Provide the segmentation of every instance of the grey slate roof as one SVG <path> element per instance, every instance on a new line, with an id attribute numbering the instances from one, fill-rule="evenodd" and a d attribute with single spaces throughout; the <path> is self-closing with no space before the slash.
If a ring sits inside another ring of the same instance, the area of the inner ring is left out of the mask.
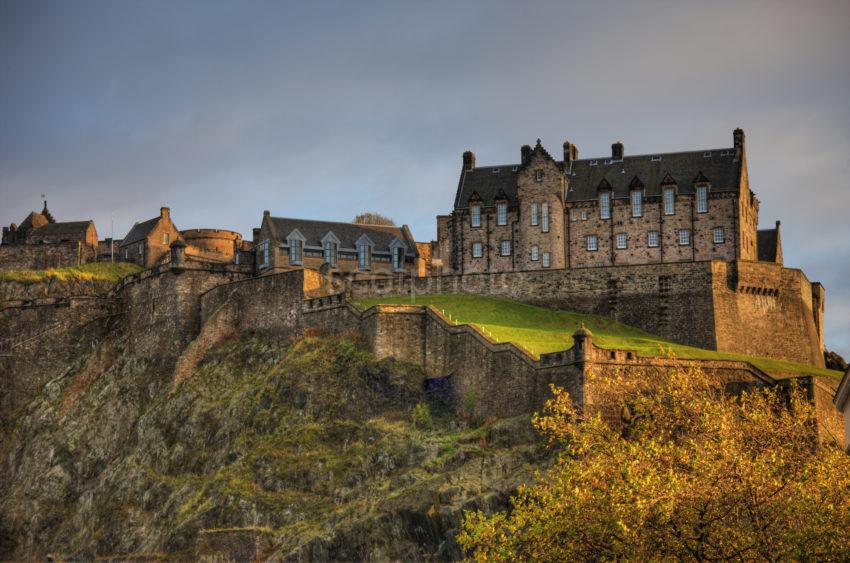
<path id="1" fill-rule="evenodd" d="M 625 156 L 622 161 L 606 164 L 611 158 L 583 159 L 574 161 L 567 177 L 569 185 L 566 201 L 582 201 L 596 199 L 598 186 L 604 179 L 612 186 L 614 198 L 629 198 L 629 186 L 636 176 L 644 185 L 647 197 L 660 196 L 662 181 L 668 173 L 677 182 L 679 194 L 693 194 L 693 181 L 702 173 L 710 184 L 712 192 L 737 192 L 739 185 L 741 162 L 735 159 L 735 148 L 722 148 L 694 151 L 648 155 Z M 462 171 L 455 201 L 455 209 L 468 207 L 470 198 L 476 193 L 480 196 L 485 206 L 493 205 L 496 195 L 503 191 L 511 203 L 517 203 L 517 171 L 522 167 L 518 164 L 497 166 L 477 167 L 470 171 Z M 557 161 L 558 168 L 564 170 L 564 162 Z M 704 153 L 711 153 L 711 157 L 705 157 Z"/>
<path id="2" fill-rule="evenodd" d="M 759 261 L 763 261 L 776 262 L 778 245 L 777 242 L 777 229 L 771 229 L 767 230 L 757 230 L 757 256 Z"/>
<path id="3" fill-rule="evenodd" d="M 50 235 L 77 234 L 83 234 L 93 222 L 89 220 L 87 221 L 61 222 L 49 223 L 34 230 L 30 236 Z"/>
<path id="4" fill-rule="evenodd" d="M 418 252 L 409 230 L 406 225 L 401 227 L 373 225 L 275 217 L 269 217 L 272 225 L 281 242 L 285 241 L 287 236 L 296 229 L 307 239 L 304 245 L 318 247 L 322 246 L 321 240 L 331 231 L 340 241 L 340 248 L 356 248 L 356 242 L 365 233 L 374 244 L 374 250 L 389 252 L 393 238 L 397 238 L 406 245 L 410 254 L 418 257 Z"/>
<path id="5" fill-rule="evenodd" d="M 154 228 L 162 217 L 158 216 L 157 217 L 135 224 L 124 238 L 120 246 L 125 246 L 139 241 L 145 239 Z"/>

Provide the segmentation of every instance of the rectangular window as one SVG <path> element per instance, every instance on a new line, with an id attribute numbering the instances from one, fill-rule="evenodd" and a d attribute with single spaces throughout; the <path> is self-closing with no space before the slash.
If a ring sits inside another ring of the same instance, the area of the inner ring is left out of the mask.
<path id="1" fill-rule="evenodd" d="M 483 247 L 482 243 L 478 242 L 474 242 L 472 246 L 472 254 L 473 258 L 481 258 L 483 255 Z"/>
<path id="2" fill-rule="evenodd" d="M 631 191 L 631 195 L 632 217 L 642 217 L 642 191 L 638 190 Z"/>
<path id="3" fill-rule="evenodd" d="M 713 240 L 715 244 L 721 244 L 725 242 L 725 232 L 723 227 L 715 227 L 713 230 Z"/>
<path id="4" fill-rule="evenodd" d="M 169 244 L 169 233 L 163 233 L 162 242 L 163 245 L 165 245 Z"/>
<path id="5" fill-rule="evenodd" d="M 603 219 L 610 219 L 611 215 L 611 211 L 610 202 L 611 193 L 607 191 L 604 191 L 599 194 L 600 218 Z"/>
<path id="6" fill-rule="evenodd" d="M 370 269 L 371 265 L 372 257 L 372 250 L 370 245 L 362 244 L 358 246 L 358 263 L 359 269 L 364 270 Z"/>
<path id="7" fill-rule="evenodd" d="M 404 249 L 400 247 L 393 248 L 393 267 L 394 271 L 399 271 L 403 270 L 404 266 Z"/>
<path id="8" fill-rule="evenodd" d="M 649 231 L 647 239 L 647 243 L 649 247 L 659 247 L 659 231 Z"/>
<path id="9" fill-rule="evenodd" d="M 330 241 L 324 242 L 323 253 L 324 262 L 329 264 L 333 267 L 337 267 L 338 244 Z"/>
<path id="10" fill-rule="evenodd" d="M 541 170 L 537 170 L 535 173 L 535 178 L 536 182 L 542 182 L 543 178 L 543 171 Z"/>
<path id="11" fill-rule="evenodd" d="M 627 237 L 626 233 L 618 233 L 616 236 L 616 249 L 627 249 Z"/>
<path id="12" fill-rule="evenodd" d="M 533 226 L 537 226 L 538 224 L 538 204 L 536 203 L 532 203 L 531 206 L 530 210 L 531 220 L 531 225 Z"/>
<path id="13" fill-rule="evenodd" d="M 543 255 L 543 267 L 546 268 L 550 267 L 551 261 L 551 254 L 548 252 L 544 252 Z"/>
<path id="14" fill-rule="evenodd" d="M 673 188 L 664 188 L 664 215 L 671 215 L 675 214 L 675 192 Z"/>
<path id="15" fill-rule="evenodd" d="M 539 247 L 537 246 L 532 246 L 531 249 L 531 260 L 534 261 L 538 261 L 539 259 Z"/>
<path id="16" fill-rule="evenodd" d="M 588 235 L 586 238 L 586 249 L 589 251 L 594 251 L 598 250 L 598 240 L 596 235 Z"/>
<path id="17" fill-rule="evenodd" d="M 260 267 L 268 266 L 269 262 L 269 254 L 268 250 L 269 246 L 269 242 L 267 239 L 262 241 L 258 244 L 257 251 L 258 262 Z"/>
<path id="18" fill-rule="evenodd" d="M 572 210 L 571 213 L 571 220 L 575 222 L 576 221 L 578 220 L 578 213 L 576 210 Z"/>
<path id="19" fill-rule="evenodd" d="M 290 264 L 301 264 L 303 260 L 303 241 L 296 239 L 290 239 L 289 242 L 289 252 Z"/>
<path id="20" fill-rule="evenodd" d="M 497 206 L 497 225 L 507 225 L 507 203 L 498 203 Z"/>
<path id="21" fill-rule="evenodd" d="M 550 228 L 549 223 L 549 210 L 548 203 L 542 203 L 542 232 L 549 232 Z"/>
<path id="22" fill-rule="evenodd" d="M 481 207 L 477 205 L 476 206 L 472 206 L 471 211 L 471 227 L 480 227 L 481 223 Z"/>
<path id="23" fill-rule="evenodd" d="M 680 229 L 678 232 L 678 239 L 679 245 L 685 246 L 690 244 L 690 230 L 686 229 Z"/>
<path id="24" fill-rule="evenodd" d="M 503 256 L 509 256 L 511 252 L 511 242 L 508 240 L 502 240 L 500 243 L 500 254 Z"/>
<path id="25" fill-rule="evenodd" d="M 127 260 L 129 260 L 129 252 L 126 248 L 124 254 L 124 259 Z"/>
<path id="26" fill-rule="evenodd" d="M 705 213 L 708 211 L 707 194 L 708 189 L 707 186 L 699 186 L 696 188 L 697 198 L 697 213 Z"/>
<path id="27" fill-rule="evenodd" d="M 143 244 L 140 244 L 138 248 L 139 250 L 139 256 L 143 256 Z"/>
<path id="28" fill-rule="evenodd" d="M 581 214 L 581 220 L 583 221 L 588 219 L 587 211 L 582 211 Z"/>

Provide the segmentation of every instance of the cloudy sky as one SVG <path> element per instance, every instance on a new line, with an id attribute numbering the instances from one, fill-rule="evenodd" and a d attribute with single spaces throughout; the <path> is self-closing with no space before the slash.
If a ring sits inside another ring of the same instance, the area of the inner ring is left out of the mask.
<path id="1" fill-rule="evenodd" d="M 480 165 L 517 162 L 521 145 L 539 138 L 555 153 L 566 138 L 577 144 L 582 157 L 607 155 L 612 141 L 623 139 L 628 154 L 731 146 L 735 126 L 746 130 L 751 185 L 761 201 L 761 226 L 781 220 L 786 265 L 803 268 L 810 279 L 823 281 L 827 291 L 827 346 L 850 353 L 850 1 L 581 2 L 417 2 L 107 1 L 61 2 L 0 0 L 0 223 L 20 222 L 45 193 L 57 220 L 94 219 L 101 236 L 108 236 L 113 216 L 116 238 L 167 204 L 179 228 L 216 227 L 240 230 L 247 238 L 266 208 L 279 215 L 349 221 L 357 211 L 374 208 L 410 226 L 418 240 L 435 237 L 434 215 L 450 211 L 464 149 L 475 150 Z"/>

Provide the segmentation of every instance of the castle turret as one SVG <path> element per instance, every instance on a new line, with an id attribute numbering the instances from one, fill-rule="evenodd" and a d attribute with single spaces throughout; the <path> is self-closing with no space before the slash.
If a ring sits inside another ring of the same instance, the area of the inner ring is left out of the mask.
<path id="1" fill-rule="evenodd" d="M 573 348 L 575 361 L 580 362 L 585 360 L 589 349 L 592 343 L 592 332 L 583 324 L 573 334 L 574 345 Z"/>

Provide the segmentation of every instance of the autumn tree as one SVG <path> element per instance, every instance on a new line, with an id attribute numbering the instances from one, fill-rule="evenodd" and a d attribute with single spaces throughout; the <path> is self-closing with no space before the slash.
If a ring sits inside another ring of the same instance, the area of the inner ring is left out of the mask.
<path id="1" fill-rule="evenodd" d="M 458 540 L 474 559 L 503 561 L 526 560 L 561 561 L 613 559 L 766 560 L 850 560 L 850 458 L 835 443 L 817 441 L 814 409 L 800 390 L 753 389 L 741 394 L 725 393 L 722 385 L 697 369 L 675 369 L 661 376 L 588 378 L 586 390 L 595 405 L 582 412 L 565 391 L 556 388 L 542 415 L 534 416 L 534 426 L 560 451 L 554 465 L 540 474 L 536 484 L 520 489 L 512 499 L 509 511 L 488 516 L 479 511 L 467 513 Z"/>
<path id="2" fill-rule="evenodd" d="M 390 226 L 395 226 L 394 220 L 377 212 L 371 211 L 366 211 L 355 216 L 353 223 Z"/>

